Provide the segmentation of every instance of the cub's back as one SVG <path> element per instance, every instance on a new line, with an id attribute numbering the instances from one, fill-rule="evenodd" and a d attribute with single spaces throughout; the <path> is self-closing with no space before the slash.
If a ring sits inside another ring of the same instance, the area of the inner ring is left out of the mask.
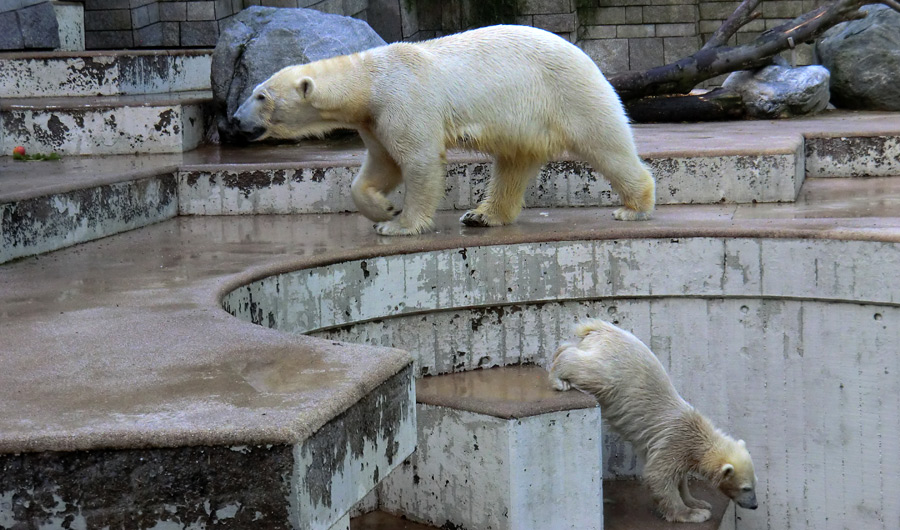
<path id="1" fill-rule="evenodd" d="M 570 381 L 583 389 L 593 393 L 603 400 L 613 400 L 620 404 L 641 404 L 661 411 L 684 403 L 676 391 L 658 358 L 634 335 L 607 322 L 596 320 L 581 324 L 575 332 L 582 340 L 575 346 L 579 351 L 581 369 L 570 374 Z"/>

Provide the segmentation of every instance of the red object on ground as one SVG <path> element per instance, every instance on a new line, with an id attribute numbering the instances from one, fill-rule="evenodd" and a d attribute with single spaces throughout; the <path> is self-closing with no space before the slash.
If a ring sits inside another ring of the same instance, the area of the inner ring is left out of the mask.
<path id="1" fill-rule="evenodd" d="M 17 155 L 24 156 L 26 152 L 24 147 L 22 146 L 16 146 L 13 150 L 13 154 Z"/>

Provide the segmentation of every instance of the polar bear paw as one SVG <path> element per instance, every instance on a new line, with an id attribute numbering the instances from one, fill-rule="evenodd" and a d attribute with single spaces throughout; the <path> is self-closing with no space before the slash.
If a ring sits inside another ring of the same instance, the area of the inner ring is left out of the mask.
<path id="1" fill-rule="evenodd" d="M 387 236 L 402 236 L 417 235 L 432 229 L 432 223 L 429 221 L 412 224 L 404 223 L 402 215 L 393 220 L 375 223 L 373 226 L 377 234 Z"/>
<path id="2" fill-rule="evenodd" d="M 644 212 L 637 211 L 626 207 L 616 209 L 613 214 L 615 219 L 622 221 L 643 221 L 651 219 L 653 214 L 652 211 Z"/>
<path id="3" fill-rule="evenodd" d="M 463 225 L 475 227 L 484 227 L 499 226 L 504 223 L 493 220 L 485 213 L 474 210 L 469 210 L 460 219 L 460 221 Z"/>
<path id="4" fill-rule="evenodd" d="M 710 510 L 704 509 L 687 509 L 689 510 L 680 511 L 673 514 L 666 514 L 665 517 L 669 522 L 694 523 L 701 523 L 710 519 L 711 515 Z"/>

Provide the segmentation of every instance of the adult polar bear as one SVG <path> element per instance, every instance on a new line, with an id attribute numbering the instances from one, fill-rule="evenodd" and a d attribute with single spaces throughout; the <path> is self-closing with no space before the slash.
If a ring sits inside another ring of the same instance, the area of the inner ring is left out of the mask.
<path id="1" fill-rule="evenodd" d="M 253 140 L 268 138 L 296 138 L 319 135 L 336 128 L 357 128 L 367 148 L 367 156 L 351 187 L 352 198 L 363 215 L 377 222 L 375 229 L 381 235 L 410 235 L 427 231 L 444 192 L 446 148 L 456 146 L 471 147 L 492 155 L 495 160 L 485 199 L 474 209 L 463 215 L 460 222 L 472 226 L 492 226 L 512 223 L 521 211 L 525 189 L 545 162 L 567 150 L 583 158 L 607 178 L 625 205 L 613 214 L 619 220 L 649 219 L 655 205 L 655 185 L 650 173 L 637 156 L 632 134 L 619 98 L 593 61 L 577 47 L 550 32 L 523 26 L 492 26 L 419 43 L 397 43 L 354 54 L 284 68 L 259 85 L 234 114 L 235 124 Z M 407 192 L 402 211 L 395 209 L 385 195 L 397 187 L 404 180 Z"/>

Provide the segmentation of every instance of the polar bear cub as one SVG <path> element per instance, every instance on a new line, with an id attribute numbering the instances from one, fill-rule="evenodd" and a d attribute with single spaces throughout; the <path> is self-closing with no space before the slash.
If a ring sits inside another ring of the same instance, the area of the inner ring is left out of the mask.
<path id="1" fill-rule="evenodd" d="M 555 353 L 550 373 L 551 384 L 559 390 L 567 390 L 573 386 L 597 397 L 605 420 L 645 459 L 644 480 L 648 485 L 660 512 L 667 520 L 677 522 L 704 522 L 711 516 L 709 503 L 692 497 L 688 488 L 689 474 L 696 474 L 706 478 L 741 507 L 757 509 L 756 478 L 751 457 L 743 440 L 736 441 L 716 428 L 678 394 L 657 357 L 635 336 L 607 322 L 591 319 L 577 326 L 576 335 L 580 340 L 574 344 L 563 344 Z"/>
<path id="2" fill-rule="evenodd" d="M 353 200 L 363 214 L 376 222 L 376 232 L 385 235 L 409 235 L 428 230 L 444 193 L 446 149 L 457 146 L 476 149 L 494 156 L 493 169 L 484 200 L 460 219 L 469 226 L 495 226 L 514 222 L 523 206 L 525 189 L 547 160 L 566 151 L 583 158 L 607 178 L 625 204 L 613 214 L 619 220 L 643 220 L 651 217 L 655 203 L 655 181 L 637 155 L 631 130 L 619 98 L 593 61 L 576 46 L 549 32 L 525 26 L 491 26 L 420 43 L 396 43 L 350 55 L 284 68 L 259 85 L 234 114 L 234 124 L 252 140 L 267 138 L 292 139 L 321 134 L 340 127 L 358 130 L 367 149 L 366 158 L 350 189 Z M 401 212 L 385 196 L 404 181 L 407 195 Z"/>

